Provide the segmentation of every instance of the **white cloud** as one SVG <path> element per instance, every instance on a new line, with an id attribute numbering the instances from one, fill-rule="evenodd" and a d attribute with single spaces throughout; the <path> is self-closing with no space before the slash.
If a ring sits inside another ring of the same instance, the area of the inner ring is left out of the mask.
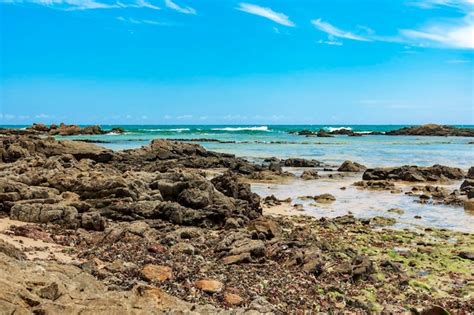
<path id="1" fill-rule="evenodd" d="M 447 60 L 446 63 L 455 64 L 463 64 L 470 63 L 470 60 L 468 59 L 449 59 L 451 60 Z"/>
<path id="2" fill-rule="evenodd" d="M 273 21 L 279 24 L 290 27 L 294 27 L 296 25 L 291 21 L 289 20 L 288 16 L 282 13 L 276 12 L 269 8 L 247 3 L 240 3 L 236 9 L 247 13 L 263 17 Z"/>
<path id="3" fill-rule="evenodd" d="M 36 114 L 35 118 L 40 119 L 44 119 L 49 118 L 49 115 L 42 113 L 37 115 Z"/>
<path id="4" fill-rule="evenodd" d="M 193 14 L 193 15 L 197 14 L 196 10 L 193 8 L 188 6 L 182 7 L 178 5 L 171 0 L 165 0 L 165 5 L 169 8 L 184 14 Z"/>
<path id="5" fill-rule="evenodd" d="M 414 0 L 416 1 L 412 1 L 408 2 L 410 5 L 425 9 L 431 9 L 444 6 L 458 8 L 463 9 L 467 9 L 473 5 L 474 5 L 474 0 Z"/>
<path id="6" fill-rule="evenodd" d="M 127 23 L 136 24 L 140 24 L 159 25 L 164 26 L 169 25 L 168 23 L 160 22 L 155 20 L 143 19 L 129 18 L 121 16 L 120 16 L 116 18 L 118 19 L 117 20 Z"/>
<path id="7" fill-rule="evenodd" d="M 401 34 L 405 37 L 409 39 L 425 43 L 431 46 L 437 46 L 451 48 L 470 49 L 474 49 L 474 14 L 470 14 L 460 21 L 458 20 L 454 20 L 449 24 L 445 22 L 431 24 L 423 28 L 417 29 L 407 29 L 401 30 Z"/>
<path id="8" fill-rule="evenodd" d="M 338 41 L 332 40 L 320 40 L 316 42 L 319 44 L 324 44 L 334 46 L 342 46 L 343 44 L 343 43 Z"/>
<path id="9" fill-rule="evenodd" d="M 347 31 L 342 30 L 329 23 L 325 22 L 320 19 L 315 19 L 317 20 L 312 20 L 311 22 L 315 27 L 333 37 L 342 38 L 358 41 L 371 41 L 371 39 L 357 35 Z"/>
<path id="10" fill-rule="evenodd" d="M 156 6 L 145 0 L 141 0 L 121 2 L 119 1 L 112 3 L 107 3 L 99 1 L 91 0 L 0 0 L 0 3 L 11 4 L 26 4 L 39 5 L 61 10 L 71 11 L 76 10 L 108 9 L 135 8 L 146 8 L 150 9 L 159 10 L 160 8 Z"/>
<path id="11" fill-rule="evenodd" d="M 179 120 L 191 119 L 194 117 L 191 115 L 183 115 L 175 117 Z"/>
<path id="12" fill-rule="evenodd" d="M 11 120 L 15 119 L 16 116 L 15 115 L 7 114 L 3 114 L 3 119 L 7 120 Z"/>

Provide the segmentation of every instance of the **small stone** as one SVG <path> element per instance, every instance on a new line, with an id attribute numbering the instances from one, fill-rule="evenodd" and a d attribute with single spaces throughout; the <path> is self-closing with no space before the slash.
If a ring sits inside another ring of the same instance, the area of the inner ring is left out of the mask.
<path id="1" fill-rule="evenodd" d="M 465 252 L 460 252 L 458 256 L 464 259 L 473 260 L 474 260 L 474 252 L 467 252 L 463 251 Z"/>
<path id="2" fill-rule="evenodd" d="M 154 281 L 160 282 L 168 280 L 172 278 L 172 270 L 171 268 L 167 266 L 149 264 L 144 266 L 144 267 L 141 271 L 141 276 L 146 280 L 151 282 Z"/>
<path id="3" fill-rule="evenodd" d="M 236 264 L 242 262 L 247 262 L 251 260 L 251 256 L 250 253 L 246 252 L 248 253 L 244 253 L 237 255 L 233 255 L 225 257 L 222 260 L 223 264 L 226 265 Z"/>
<path id="4" fill-rule="evenodd" d="M 393 209 L 389 209 L 388 212 L 395 213 L 401 215 L 405 213 L 406 212 L 402 209 L 398 208 L 391 208 Z"/>
<path id="5" fill-rule="evenodd" d="M 231 305 L 238 305 L 242 304 L 243 300 L 243 298 L 236 294 L 228 292 L 227 291 L 224 295 L 224 298 L 227 303 Z"/>
<path id="6" fill-rule="evenodd" d="M 203 279 L 195 282 L 196 287 L 201 290 L 207 293 L 216 293 L 222 291 L 223 287 L 224 287 L 223 283 L 216 280 L 207 279 Z"/>
<path id="7" fill-rule="evenodd" d="M 163 246 L 159 244 L 153 244 L 148 247 L 148 251 L 152 253 L 164 253 L 166 252 L 166 248 Z"/>
<path id="8" fill-rule="evenodd" d="M 316 202 L 321 203 L 331 203 L 335 201 L 336 199 L 333 195 L 329 194 L 320 194 L 322 195 L 315 196 L 314 199 Z"/>
<path id="9" fill-rule="evenodd" d="M 196 251 L 194 247 L 190 244 L 182 242 L 181 242 L 174 245 L 170 248 L 170 251 L 173 253 L 183 253 L 189 255 L 194 255 Z"/>

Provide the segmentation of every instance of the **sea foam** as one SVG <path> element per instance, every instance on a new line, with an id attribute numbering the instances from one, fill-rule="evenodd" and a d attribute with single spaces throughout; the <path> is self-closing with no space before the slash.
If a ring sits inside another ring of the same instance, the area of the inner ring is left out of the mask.
<path id="1" fill-rule="evenodd" d="M 217 131 L 227 131 L 231 132 L 244 131 L 263 131 L 268 132 L 269 130 L 268 126 L 256 126 L 254 127 L 231 127 L 217 128 L 213 128 L 210 130 Z"/>

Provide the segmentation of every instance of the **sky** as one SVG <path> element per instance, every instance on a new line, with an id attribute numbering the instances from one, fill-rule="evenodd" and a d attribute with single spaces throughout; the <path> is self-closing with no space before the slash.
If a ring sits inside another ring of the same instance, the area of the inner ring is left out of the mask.
<path id="1" fill-rule="evenodd" d="M 0 0 L 0 124 L 60 123 L 103 124 L 420 124 L 425 123 L 474 124 L 474 0 L 249 0 L 245 2 L 230 0 Z"/>

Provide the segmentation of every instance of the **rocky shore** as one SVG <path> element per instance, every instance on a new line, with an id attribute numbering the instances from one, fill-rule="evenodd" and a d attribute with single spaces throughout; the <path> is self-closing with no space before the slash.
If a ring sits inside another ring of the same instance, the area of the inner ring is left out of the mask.
<path id="1" fill-rule="evenodd" d="M 430 228 L 420 232 L 386 229 L 387 219 L 360 219 L 349 215 L 331 219 L 296 216 L 292 217 L 271 215 L 266 209 L 271 200 L 263 200 L 250 189 L 249 181 L 294 176 L 284 171 L 282 167 L 307 167 L 306 179 L 315 180 L 320 177 L 314 167 L 323 167 L 319 161 L 299 159 L 268 159 L 262 164 L 255 164 L 229 154 L 211 152 L 196 144 L 156 139 L 143 148 L 115 152 L 89 143 L 74 141 L 59 141 L 45 136 L 49 131 L 39 131 L 42 136 L 10 132 L 0 136 L 0 224 L 0 309 L 9 314 L 92 314 L 103 312 L 130 314 L 160 314 L 165 312 L 251 314 L 267 313 L 282 314 L 298 312 L 412 313 L 417 314 L 473 313 L 473 283 L 474 235 Z M 386 169 L 368 169 L 363 165 L 347 161 L 339 167 L 339 172 L 363 172 L 363 183 L 409 181 L 423 184 L 464 178 L 461 200 L 472 198 L 472 169 L 466 174 L 462 170 L 436 165 L 430 168 L 406 167 Z M 333 199 L 319 194 L 318 201 Z"/>

